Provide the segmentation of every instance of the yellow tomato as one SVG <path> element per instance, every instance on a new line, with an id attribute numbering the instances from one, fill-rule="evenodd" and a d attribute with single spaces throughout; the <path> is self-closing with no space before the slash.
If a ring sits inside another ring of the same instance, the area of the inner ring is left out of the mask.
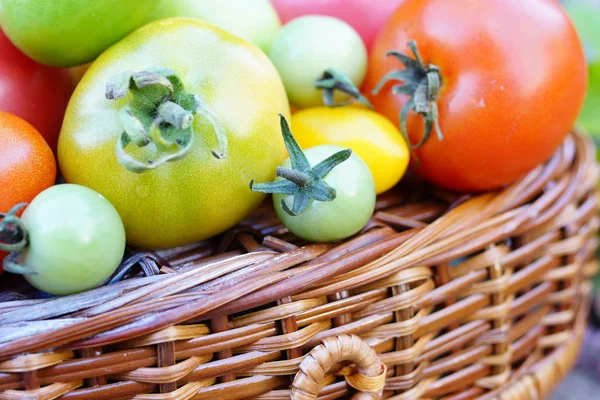
<path id="1" fill-rule="evenodd" d="M 388 119 L 373 111 L 364 108 L 350 107 L 331 108 L 327 107 L 317 107 L 301 110 L 292 115 L 291 126 L 294 136 L 303 149 L 325 144 L 334 144 L 349 148 L 363 159 L 370 169 L 374 179 L 377 193 L 382 193 L 395 186 L 404 174 L 408 165 L 410 154 L 408 147 L 399 130 Z"/>

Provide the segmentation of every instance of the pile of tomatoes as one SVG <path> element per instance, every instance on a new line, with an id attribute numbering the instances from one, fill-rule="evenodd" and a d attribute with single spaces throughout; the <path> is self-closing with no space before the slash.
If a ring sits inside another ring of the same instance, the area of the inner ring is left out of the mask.
<path id="1" fill-rule="evenodd" d="M 126 244 L 140 248 L 170 248 L 217 236 L 249 215 L 271 192 L 277 217 L 298 237 L 312 241 L 338 241 L 362 230 L 374 211 L 376 195 L 394 188 L 409 167 L 426 181 L 446 189 L 470 192 L 493 190 L 513 182 L 550 157 L 573 126 L 584 101 L 587 79 L 583 50 L 575 30 L 558 2 L 551 0 L 200 0 L 110 0 L 54 2 L 43 0 L 0 0 L 0 143 L 0 248 L 12 254 L 3 260 L 6 271 L 20 273 L 36 288 L 59 295 L 87 290 L 104 282 L 120 264 Z"/>

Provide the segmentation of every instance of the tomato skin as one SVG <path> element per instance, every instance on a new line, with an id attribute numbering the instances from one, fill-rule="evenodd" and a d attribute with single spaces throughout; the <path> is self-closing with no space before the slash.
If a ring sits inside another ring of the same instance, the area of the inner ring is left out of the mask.
<path id="1" fill-rule="evenodd" d="M 68 67 L 79 65 L 91 61 L 108 47 L 145 23 L 150 12 L 159 0 L 144 0 L 143 4 L 138 0 L 103 0 L 99 1 L 71 0 L 52 1 L 42 0 L 0 0 L 0 24 L 11 41 L 27 55 L 40 63 L 53 66 Z"/>
<path id="2" fill-rule="evenodd" d="M 303 149 L 325 144 L 333 144 L 352 149 L 368 166 L 373 176 L 377 194 L 383 193 L 393 187 L 401 179 L 408 165 L 410 154 L 406 143 L 397 127 L 386 118 L 375 112 L 367 109 L 354 107 L 341 107 L 337 108 L 323 107 L 317 107 L 302 110 L 292 115 L 291 124 L 293 126 L 295 138 Z"/>
<path id="3" fill-rule="evenodd" d="M 408 53 L 407 42 L 415 39 L 425 63 L 436 64 L 441 69 L 442 87 L 438 101 L 440 126 L 445 138 L 440 142 L 434 134 L 416 153 L 420 160 L 420 166 L 413 165 L 415 171 L 426 179 L 441 187 L 463 191 L 481 191 L 498 188 L 517 179 L 550 157 L 572 127 L 583 104 L 587 80 L 584 54 L 576 32 L 558 2 L 551 0 L 492 0 L 483 2 L 476 0 L 457 0 L 450 2 L 443 0 L 407 0 L 397 10 L 379 34 L 370 59 L 370 69 L 364 89 L 369 93 L 386 73 L 401 66 L 397 59 L 385 56 L 385 52 L 392 49 Z M 369 97 L 378 110 L 396 124 L 401 109 L 407 100 L 407 96 L 394 96 L 390 90 L 393 84 L 387 84 L 379 95 Z M 412 143 L 418 143 L 423 135 L 423 119 L 411 111 L 408 120 L 408 134 Z M 501 26 L 518 26 L 520 29 L 500 29 Z"/>
<path id="4" fill-rule="evenodd" d="M 251 42 L 266 52 L 271 42 L 281 25 L 279 18 L 276 11 L 268 0 L 161 0 L 150 16 L 151 21 L 159 19 L 175 17 L 187 17 L 196 18 L 215 25 Z"/>
<path id="5" fill-rule="evenodd" d="M 289 117 L 289 107 L 282 83 L 274 67 L 265 54 L 255 46 L 216 27 L 197 20 L 176 18 L 154 22 L 141 28 L 105 52 L 91 65 L 78 86 L 68 107 L 59 142 L 59 164 L 67 182 L 80 184 L 98 191 L 116 207 L 124 222 L 130 245 L 148 248 L 168 248 L 204 239 L 215 235 L 236 224 L 262 202 L 264 195 L 250 192 L 247 184 L 253 179 L 264 181 L 272 180 L 277 165 L 285 159 L 286 153 L 279 129 L 279 111 Z M 106 83 L 113 75 L 127 70 L 140 71 L 155 66 L 170 68 L 179 75 L 186 90 L 203 97 L 224 124 L 229 144 L 227 158 L 218 160 L 209 151 L 216 140 L 207 130 L 211 128 L 202 117 L 196 116 L 193 124 L 196 140 L 193 148 L 184 158 L 165 164 L 154 170 L 139 174 L 128 171 L 118 162 L 115 153 L 115 145 L 123 130 L 117 113 L 127 100 L 109 101 L 105 98 Z"/>
<path id="6" fill-rule="evenodd" d="M 353 153 L 348 159 L 335 167 L 323 180 L 327 184 L 336 190 L 336 198 L 332 201 L 313 201 L 303 213 L 297 216 L 292 216 L 285 212 L 281 204 L 282 199 L 289 205 L 293 204 L 293 196 L 278 194 L 273 194 L 273 203 L 277 216 L 290 231 L 297 236 L 313 242 L 330 242 L 344 239 L 353 235 L 362 229 L 372 216 L 376 198 L 374 181 L 369 169 L 362 159 Z M 322 145 L 310 148 L 304 151 L 309 163 L 313 167 L 328 157 L 345 148 L 335 145 Z M 289 159 L 283 163 L 283 167 L 290 168 L 291 164 Z"/>
<path id="7" fill-rule="evenodd" d="M 8 113 L 0 112 L 0 166 L 0 213 L 7 213 L 14 205 L 24 202 L 30 202 L 38 193 L 54 184 L 56 176 L 56 163 L 52 152 L 42 137 L 29 123 L 18 117 Z"/>
<path id="8" fill-rule="evenodd" d="M 24 266 L 35 271 L 35 274 L 24 274 L 25 279 L 38 289 L 56 295 L 64 295 L 76 293 L 96 287 L 111 275 L 119 265 L 125 249 L 125 233 L 122 221 L 114 207 L 103 197 L 91 189 L 77 185 L 62 184 L 50 188 L 39 194 L 23 213 L 22 220 L 26 227 L 29 237 L 29 243 L 21 258 Z"/>
<path id="9" fill-rule="evenodd" d="M 368 49 L 370 49 L 378 31 L 400 3 L 406 0 L 380 0 L 376 1 L 370 0 L 271 0 L 278 12 L 283 22 L 286 23 L 290 20 L 301 16 L 318 14 L 332 16 L 345 21 L 355 28 L 361 36 Z"/>
<path id="10" fill-rule="evenodd" d="M 24 119 L 31 124 L 40 132 L 52 149 L 56 151 L 56 147 L 64 113 L 74 86 L 71 82 L 67 71 L 39 64 L 25 55 L 11 43 L 1 30 L 0 32 L 0 88 L 0 110 L 14 114 Z"/>

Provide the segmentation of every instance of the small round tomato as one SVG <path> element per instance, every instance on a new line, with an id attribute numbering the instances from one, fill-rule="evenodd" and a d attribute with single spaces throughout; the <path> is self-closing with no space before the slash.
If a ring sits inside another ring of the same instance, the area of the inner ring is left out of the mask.
<path id="1" fill-rule="evenodd" d="M 571 129 L 582 107 L 586 91 L 587 71 L 583 50 L 576 32 L 560 3 L 554 0 L 406 0 L 399 7 L 380 32 L 372 52 L 365 89 L 372 94 L 370 98 L 377 110 L 394 122 L 401 123 L 415 150 L 414 170 L 427 180 L 441 187 L 462 191 L 482 191 L 494 189 L 513 182 L 550 157 Z"/>
<path id="2" fill-rule="evenodd" d="M 59 140 L 59 163 L 66 181 L 90 187 L 103 195 L 116 207 L 125 225 L 128 242 L 133 246 L 147 248 L 168 248 L 205 239 L 225 231 L 250 214 L 264 200 L 264 195 L 249 192 L 247 184 L 254 177 L 263 180 L 272 179 L 276 167 L 285 157 L 285 148 L 280 136 L 277 116 L 279 112 L 289 115 L 289 107 L 284 87 L 273 65 L 264 53 L 252 44 L 210 24 L 191 18 L 174 18 L 153 22 L 141 28 L 103 53 L 89 68 L 77 87 L 68 107 Z"/>
<path id="3" fill-rule="evenodd" d="M 375 112 L 367 109 L 354 107 L 316 107 L 302 110 L 292 115 L 291 124 L 294 130 L 294 135 L 300 146 L 304 149 L 326 144 L 333 144 L 349 148 L 367 164 L 373 176 L 377 193 L 383 193 L 397 184 L 404 174 L 408 165 L 410 155 L 408 147 L 397 127 L 386 118 Z"/>
<path id="4" fill-rule="evenodd" d="M 271 42 L 281 25 L 277 12 L 268 0 L 161 0 L 150 16 L 151 21 L 159 19 L 175 17 L 192 17 L 210 23 L 253 43 L 264 51 L 268 51 Z"/>
<path id="5" fill-rule="evenodd" d="M 329 69 L 335 69 L 350 79 L 355 86 L 360 86 L 366 73 L 367 59 L 366 49 L 360 37 L 350 25 L 336 18 L 323 16 L 305 16 L 292 21 L 284 26 L 274 38 L 269 51 L 269 56 L 277 68 L 285 86 L 290 102 L 294 105 L 300 107 L 308 107 L 322 105 L 322 94 L 315 86 L 315 82 L 322 77 L 325 71 Z"/>
<path id="6" fill-rule="evenodd" d="M 0 30 L 0 110 L 11 113 L 22 118 L 34 126 L 46 140 L 52 150 L 55 151 L 64 114 L 74 86 L 67 71 L 39 64 L 25 55 L 9 41 L 7 37 Z"/>
<path id="7" fill-rule="evenodd" d="M 53 66 L 66 67 L 74 66 L 90 62 L 103 51 L 145 23 L 150 12 L 159 0 L 96 0 L 92 1 L 74 0 L 49 1 L 45 0 L 0 0 L 0 24 L 11 41 L 27 55 L 40 63 Z"/>
<path id="8" fill-rule="evenodd" d="M 251 190 L 267 193 L 273 193 L 273 204 L 277 215 L 283 224 L 294 234 L 303 239 L 315 242 L 327 242 L 341 240 L 351 236 L 360 231 L 370 219 L 374 210 L 376 198 L 375 185 L 370 170 L 363 160 L 350 150 L 336 145 L 323 145 L 310 148 L 303 152 L 294 138 L 283 115 L 281 121 L 282 132 L 290 157 L 277 170 L 278 179 L 273 182 L 255 184 L 253 180 L 250 185 Z"/>
<path id="9" fill-rule="evenodd" d="M 374 181 L 368 167 L 362 159 L 353 153 L 350 157 L 327 175 L 323 181 L 336 190 L 336 198 L 331 201 L 313 201 L 304 212 L 299 215 L 291 215 L 284 209 L 282 204 L 293 204 L 293 196 L 284 194 L 273 194 L 273 203 L 277 216 L 292 233 L 299 237 L 312 242 L 330 242 L 344 239 L 353 235 L 360 231 L 370 219 L 373 213 L 376 199 Z M 305 154 L 310 165 L 314 167 L 327 158 L 345 148 L 334 145 L 322 145 L 305 150 Z M 290 168 L 291 163 L 288 159 L 282 166 Z"/>
<path id="10" fill-rule="evenodd" d="M 400 3 L 406 0 L 351 0 L 271 0 L 284 23 L 295 18 L 306 15 L 326 15 L 338 18 L 347 22 L 360 34 L 367 47 L 371 48 L 372 43 L 378 31 Z"/>
<path id="11" fill-rule="evenodd" d="M 17 258 L 18 265 L 6 258 L 5 263 L 6 271 L 24 274 L 25 279 L 35 287 L 45 292 L 57 295 L 66 295 L 94 288 L 108 278 L 116 269 L 120 263 L 125 249 L 125 233 L 123 224 L 116 210 L 103 196 L 88 188 L 76 185 L 63 184 L 52 187 L 39 194 L 26 209 L 22 216 L 21 221 L 27 233 L 26 246 Z"/>

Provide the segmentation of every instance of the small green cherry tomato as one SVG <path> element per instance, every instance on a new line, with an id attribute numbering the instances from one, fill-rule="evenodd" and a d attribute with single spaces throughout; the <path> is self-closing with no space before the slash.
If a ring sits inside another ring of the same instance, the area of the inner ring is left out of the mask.
<path id="1" fill-rule="evenodd" d="M 285 120 L 282 116 L 282 129 L 290 157 L 277 170 L 278 179 L 274 182 L 258 184 L 251 183 L 252 190 L 273 193 L 273 202 L 276 213 L 281 222 L 294 234 L 303 239 L 315 242 L 327 242 L 341 240 L 353 235 L 362 229 L 371 217 L 374 210 L 376 197 L 374 180 L 368 167 L 362 159 L 350 150 L 336 145 L 321 145 L 302 151 L 292 136 Z"/>
<path id="2" fill-rule="evenodd" d="M 161 0 L 150 15 L 150 21 L 174 17 L 185 17 L 196 18 L 214 25 L 249 41 L 266 52 L 273 38 L 280 28 L 281 24 L 278 14 L 269 0 Z"/>
<path id="3" fill-rule="evenodd" d="M 273 39 L 269 52 L 269 56 L 275 65 L 284 83 L 290 102 L 300 108 L 322 105 L 322 96 L 320 92 L 314 85 L 316 80 L 320 79 L 326 69 L 334 69 L 346 76 L 359 88 L 366 74 L 367 56 L 365 46 L 357 32 L 348 24 L 334 17 L 322 16 L 308 16 L 295 19 L 284 26 Z"/>
<path id="4" fill-rule="evenodd" d="M 353 235 L 362 229 L 372 216 L 375 203 L 375 189 L 372 176 L 367 166 L 360 157 L 353 153 L 350 157 L 327 175 L 324 180 L 327 184 L 336 190 L 336 198 L 332 201 L 313 201 L 301 215 L 293 216 L 284 211 L 282 207 L 282 200 L 288 204 L 293 203 L 293 195 L 273 194 L 273 202 L 277 216 L 289 230 L 297 236 L 313 242 L 329 242 L 343 239 Z M 311 166 L 315 165 L 344 148 L 336 145 L 322 145 L 305 150 L 305 154 Z M 289 159 L 282 165 L 287 168 L 291 165 Z"/>
<path id="5" fill-rule="evenodd" d="M 86 187 L 70 184 L 62 184 L 47 189 L 38 195 L 25 210 L 21 220 L 28 237 L 26 246 L 17 258 L 19 265 L 11 264 L 9 256 L 5 261 L 5 269 L 9 272 L 22 273 L 27 281 L 40 290 L 56 295 L 65 295 L 79 292 L 96 287 L 111 275 L 119 265 L 125 249 L 125 230 L 118 213 L 111 203 L 98 193 Z"/>

